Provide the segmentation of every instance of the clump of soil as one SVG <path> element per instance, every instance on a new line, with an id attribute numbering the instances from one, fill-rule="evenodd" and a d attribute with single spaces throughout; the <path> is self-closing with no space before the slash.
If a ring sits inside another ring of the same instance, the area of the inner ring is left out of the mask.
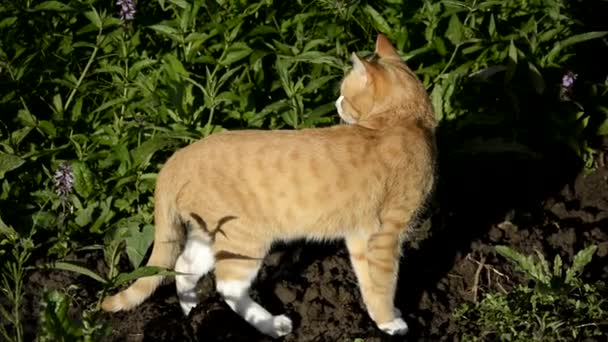
<path id="1" fill-rule="evenodd" d="M 451 315 L 453 309 L 465 302 L 479 300 L 486 292 L 507 291 L 522 278 L 511 266 L 493 251 L 494 245 L 507 245 L 526 254 L 538 249 L 551 258 L 559 252 L 567 265 L 578 250 L 592 243 L 598 244 L 599 250 L 584 276 L 594 280 L 608 278 L 608 235 L 605 229 L 608 219 L 608 169 L 602 168 L 589 175 L 574 174 L 559 164 L 549 165 L 525 161 L 514 164 L 512 160 L 454 161 L 444 158 L 435 203 L 429 207 L 422 225 L 411 232 L 401 264 L 396 304 L 402 311 L 411 329 L 407 337 L 390 337 L 378 331 L 364 309 L 343 243 L 323 244 L 296 243 L 277 246 L 267 258 L 252 291 L 252 297 L 258 300 L 274 314 L 285 313 L 294 320 L 294 332 L 285 337 L 282 341 L 352 341 L 356 338 L 363 338 L 367 341 L 450 341 L 457 331 Z M 230 310 L 215 291 L 213 275 L 208 275 L 200 283 L 200 304 L 185 318 L 181 312 L 173 283 L 163 286 L 148 300 L 133 311 L 102 315 L 113 331 L 107 341 L 273 341 L 259 333 Z M 78 287 L 70 293 L 77 299 L 74 313 L 95 301 L 99 285 L 85 277 L 62 271 L 34 271 L 28 277 L 25 312 L 29 339 L 35 336 L 40 296 L 44 288 L 66 288 L 74 283 Z M 89 253 L 78 257 L 92 266 L 103 269 L 102 256 Z"/>

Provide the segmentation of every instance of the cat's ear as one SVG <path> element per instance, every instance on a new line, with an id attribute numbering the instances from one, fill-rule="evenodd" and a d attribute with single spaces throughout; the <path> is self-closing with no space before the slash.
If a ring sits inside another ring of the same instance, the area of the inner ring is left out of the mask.
<path id="1" fill-rule="evenodd" d="M 357 73 L 358 73 L 359 76 L 364 77 L 366 81 L 367 80 L 369 68 L 368 62 L 360 58 L 357 54 L 353 52 L 351 55 L 351 58 L 353 66 L 353 71 Z"/>
<path id="2" fill-rule="evenodd" d="M 377 38 L 376 43 L 375 52 L 379 57 L 384 58 L 395 58 L 399 59 L 400 57 L 396 50 L 389 40 L 384 34 L 380 33 Z"/>

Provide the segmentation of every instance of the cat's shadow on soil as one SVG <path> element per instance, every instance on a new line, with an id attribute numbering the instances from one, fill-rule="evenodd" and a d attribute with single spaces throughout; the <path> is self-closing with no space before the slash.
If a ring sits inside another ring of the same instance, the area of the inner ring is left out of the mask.
<path id="1" fill-rule="evenodd" d="M 441 126 L 438 132 L 439 148 L 439 180 L 431 208 L 432 224 L 427 237 L 421 240 L 416 248 L 406 249 L 400 266 L 399 285 L 396 301 L 403 311 L 410 313 L 408 340 L 419 340 L 422 336 L 441 335 L 440 331 L 429 332 L 429 323 L 437 313 L 434 303 L 438 298 L 428 298 L 429 290 L 434 290 L 433 295 L 454 291 L 447 282 L 441 283 L 453 267 L 456 260 L 465 256 L 471 251 L 473 242 L 482 238 L 487 234 L 492 226 L 509 219 L 510 214 L 520 208 L 539 207 L 546 198 L 556 195 L 561 190 L 572 185 L 582 166 L 574 155 L 568 152 L 555 150 L 550 153 L 536 154 L 537 158 L 524 157 L 520 154 L 488 154 L 460 153 L 456 156 L 451 154 L 459 149 L 450 141 L 441 141 Z"/>

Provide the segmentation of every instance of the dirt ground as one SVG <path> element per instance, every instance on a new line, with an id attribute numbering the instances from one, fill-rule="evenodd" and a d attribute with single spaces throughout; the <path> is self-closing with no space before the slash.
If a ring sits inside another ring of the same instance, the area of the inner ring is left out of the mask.
<path id="1" fill-rule="evenodd" d="M 536 247 L 551 257 L 559 252 L 567 265 L 576 251 L 591 243 L 599 244 L 599 249 L 585 275 L 589 279 L 608 279 L 608 168 L 603 167 L 588 175 L 575 173 L 576 167 L 558 156 L 553 162 L 476 156 L 470 158 L 441 156 L 440 180 L 434 200 L 426 212 L 424 223 L 411 232 L 402 259 L 396 303 L 410 326 L 410 333 L 405 337 L 391 338 L 377 330 L 363 308 L 354 276 L 342 243 L 312 244 L 297 243 L 277 246 L 267 258 L 252 291 L 252 296 L 275 314 L 286 313 L 294 322 L 294 332 L 281 340 L 286 341 L 353 341 L 356 337 L 369 341 L 452 341 L 456 330 L 450 313 L 459 304 L 481 298 L 485 292 L 509 289 L 520 277 L 503 258 L 493 252 L 492 246 L 503 244 L 530 254 Z M 208 275 L 200 283 L 200 303 L 187 318 L 182 316 L 173 284 L 163 286 L 148 300 L 132 312 L 109 314 L 102 316 L 112 327 L 111 341 L 271 341 L 258 333 L 229 309 L 214 290 L 214 279 Z M 44 288 L 65 288 L 76 285 L 71 292 L 76 300 L 74 311 L 93 302 L 100 285 L 85 277 L 59 271 L 35 271 L 28 277 L 25 313 L 27 317 L 29 338 L 34 338 L 40 296 Z M 105 267 L 99 255 L 80 255 L 83 261 L 101 270 Z"/>

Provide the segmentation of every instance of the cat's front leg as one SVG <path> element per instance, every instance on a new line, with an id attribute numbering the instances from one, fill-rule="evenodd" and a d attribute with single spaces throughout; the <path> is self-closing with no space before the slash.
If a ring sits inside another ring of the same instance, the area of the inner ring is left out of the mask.
<path id="1" fill-rule="evenodd" d="M 371 236 L 368 242 L 367 258 L 369 275 L 371 286 L 368 303 L 368 310 L 372 318 L 376 323 L 379 329 L 390 335 L 404 335 L 409 331 L 408 326 L 401 316 L 401 312 L 394 305 L 394 299 L 395 295 L 398 271 L 398 264 L 400 256 L 400 236 L 397 223 L 392 227 L 386 222 L 381 232 L 376 233 Z"/>
<path id="2" fill-rule="evenodd" d="M 376 269 L 378 266 L 374 264 L 370 265 L 370 252 L 375 252 L 373 248 L 370 250 L 368 245 L 372 235 L 370 234 L 363 234 L 359 236 L 351 236 L 346 239 L 346 245 L 349 252 L 352 265 L 359 284 L 362 297 L 370 316 L 377 324 L 380 329 L 389 334 L 393 335 L 397 334 L 402 335 L 406 333 L 408 329 L 407 324 L 403 320 L 401 311 L 397 308 L 393 306 L 393 295 L 387 297 L 386 293 L 394 293 L 394 285 L 391 285 L 393 277 L 386 277 L 383 273 L 382 278 L 386 278 L 383 285 L 379 287 L 375 286 L 369 274 L 377 272 L 369 270 L 372 268 Z"/>

